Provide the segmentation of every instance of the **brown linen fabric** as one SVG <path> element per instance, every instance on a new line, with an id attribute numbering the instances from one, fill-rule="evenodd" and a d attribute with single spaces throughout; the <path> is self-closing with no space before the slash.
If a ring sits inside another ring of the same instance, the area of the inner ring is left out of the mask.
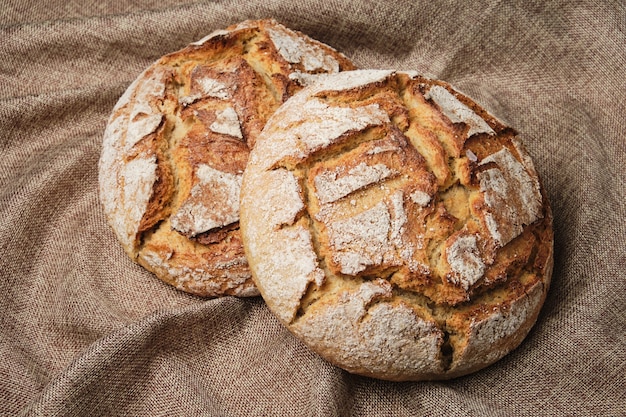
<path id="1" fill-rule="evenodd" d="M 96 416 L 100 415 L 315 416 L 528 416 L 547 415 L 626 416 L 626 221 L 626 11 L 622 1 L 538 1 L 418 2 L 277 0 L 220 2 L 174 1 L 8 1 L 0 9 L 0 353 L 0 415 Z M 133 79 L 154 60 L 227 25 L 249 18 L 272 17 L 344 52 L 360 67 L 416 70 L 450 82 L 521 133 L 551 198 L 555 222 L 555 266 L 552 286 L 537 324 L 520 347 L 499 362 L 475 374 L 448 382 L 392 383 L 353 376 L 324 362 L 281 327 L 260 299 L 202 299 L 174 290 L 129 260 L 106 223 L 97 192 L 97 166 L 105 123 L 114 104 Z"/>

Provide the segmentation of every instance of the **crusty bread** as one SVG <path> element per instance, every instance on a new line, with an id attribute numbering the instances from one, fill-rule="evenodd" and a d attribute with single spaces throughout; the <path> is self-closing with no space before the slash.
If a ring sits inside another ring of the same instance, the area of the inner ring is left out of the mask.
<path id="1" fill-rule="evenodd" d="M 238 223 L 239 194 L 242 172 L 247 161 L 249 150 L 268 118 L 279 105 L 319 73 L 330 73 L 354 68 L 345 56 L 325 45 L 270 20 L 244 22 L 213 33 L 179 51 L 163 57 L 143 72 L 118 101 L 107 124 L 99 167 L 100 196 L 109 222 L 128 255 L 163 280 L 185 291 L 203 296 L 237 295 L 251 296 L 259 294 L 252 281 L 242 247 Z"/>
<path id="2" fill-rule="evenodd" d="M 473 372 L 497 361 L 521 343 L 536 320 L 549 288 L 553 255 L 552 219 L 549 205 L 532 162 L 514 130 L 503 125 L 475 103 L 446 84 L 414 74 L 365 69 L 329 75 L 293 96 L 271 116 L 251 153 L 243 178 L 240 207 L 242 239 L 255 282 L 270 309 L 296 336 L 329 361 L 353 373 L 389 380 L 447 379 Z"/>

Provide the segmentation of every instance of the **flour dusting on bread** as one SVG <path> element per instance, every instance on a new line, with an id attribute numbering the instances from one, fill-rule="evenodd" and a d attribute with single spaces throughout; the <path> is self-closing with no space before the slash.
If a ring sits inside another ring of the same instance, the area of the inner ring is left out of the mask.
<path id="1" fill-rule="evenodd" d="M 196 175 L 200 181 L 191 189 L 189 197 L 183 202 L 177 211 L 171 218 L 172 227 L 185 235 L 194 236 L 212 229 L 223 227 L 239 221 L 239 202 L 242 174 L 231 174 L 217 170 L 204 163 L 197 167 Z"/>
<path id="2" fill-rule="evenodd" d="M 524 227 L 532 223 L 542 216 L 542 198 L 537 177 L 532 177 L 521 163 L 505 148 L 483 159 L 481 165 L 495 163 L 496 167 L 482 171 L 478 175 L 480 182 L 480 188 L 489 211 L 485 213 L 489 230 L 492 236 L 500 245 L 504 245 L 520 234 Z"/>
<path id="3" fill-rule="evenodd" d="M 496 134 L 486 121 L 461 102 L 451 93 L 444 87 L 436 85 L 430 88 L 425 98 L 433 100 L 439 107 L 446 117 L 448 117 L 452 123 L 463 123 L 469 126 L 468 138 L 477 133 L 486 133 L 491 135 Z"/>

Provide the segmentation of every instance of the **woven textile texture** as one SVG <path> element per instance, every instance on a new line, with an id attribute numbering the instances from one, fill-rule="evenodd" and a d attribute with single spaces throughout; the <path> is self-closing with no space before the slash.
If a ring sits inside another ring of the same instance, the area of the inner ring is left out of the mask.
<path id="1" fill-rule="evenodd" d="M 0 415 L 18 416 L 262 416 L 626 416 L 626 116 L 626 8 L 621 1 L 387 1 L 291 0 L 209 1 L 8 0 L 0 10 Z M 344 52 L 358 67 L 415 70 L 450 83 L 520 132 L 550 197 L 555 219 L 555 265 L 552 286 L 537 323 L 520 347 L 497 363 L 475 374 L 447 382 L 391 383 L 354 376 L 326 363 L 281 327 L 260 298 L 199 299 L 171 288 L 129 260 L 106 223 L 98 195 L 97 167 L 106 121 L 117 99 L 141 71 L 156 59 L 229 24 L 252 18 L 272 17 Z"/>

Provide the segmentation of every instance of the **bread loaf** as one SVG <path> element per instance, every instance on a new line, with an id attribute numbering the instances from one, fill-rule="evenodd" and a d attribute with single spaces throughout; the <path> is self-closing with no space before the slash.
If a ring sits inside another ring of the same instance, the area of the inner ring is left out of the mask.
<path id="1" fill-rule="evenodd" d="M 241 194 L 241 227 L 245 250 L 256 284 L 270 309 L 291 332 L 328 361 L 353 373 L 389 380 L 422 380 L 445 379 L 467 374 L 497 361 L 520 344 L 535 322 L 549 287 L 553 260 L 552 213 L 534 166 L 516 131 L 502 124 L 477 104 L 445 83 L 414 74 L 377 70 L 361 70 L 329 75 L 293 96 L 271 116 L 252 151 L 243 178 Z"/>
<path id="2" fill-rule="evenodd" d="M 115 106 L 105 132 L 99 168 L 100 197 L 109 222 L 128 255 L 163 280 L 185 291 L 202 296 L 234 295 L 239 296 L 257 295 L 243 251 L 239 229 L 239 196 L 242 174 L 247 161 L 249 150 L 268 118 L 280 104 L 319 73 L 330 73 L 353 68 L 349 60 L 332 48 L 270 20 L 244 22 L 215 32 L 181 50 L 165 56 L 145 70 L 127 90 Z"/>

